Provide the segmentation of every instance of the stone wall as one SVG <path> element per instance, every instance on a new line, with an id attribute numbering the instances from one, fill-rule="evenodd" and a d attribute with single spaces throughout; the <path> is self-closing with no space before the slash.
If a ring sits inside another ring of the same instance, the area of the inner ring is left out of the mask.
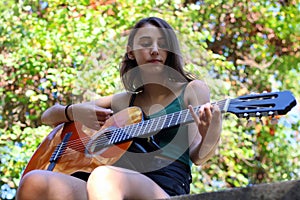
<path id="1" fill-rule="evenodd" d="M 300 200 L 300 180 L 297 181 L 290 181 L 268 184 L 263 184 L 255 185 L 251 187 L 239 188 L 230 189 L 222 191 L 206 193 L 191 195 L 187 195 L 170 198 L 173 200 Z"/>

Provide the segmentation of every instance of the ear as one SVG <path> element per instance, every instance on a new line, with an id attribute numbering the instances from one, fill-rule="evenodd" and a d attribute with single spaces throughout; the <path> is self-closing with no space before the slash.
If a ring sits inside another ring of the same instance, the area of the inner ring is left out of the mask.
<path id="1" fill-rule="evenodd" d="M 130 60 L 134 60 L 135 58 L 132 48 L 129 46 L 127 46 L 127 51 L 128 57 Z"/>

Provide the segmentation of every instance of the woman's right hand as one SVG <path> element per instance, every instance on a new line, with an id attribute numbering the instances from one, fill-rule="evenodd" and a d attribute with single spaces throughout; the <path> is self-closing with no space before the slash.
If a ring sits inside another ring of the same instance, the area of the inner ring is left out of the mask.
<path id="1" fill-rule="evenodd" d="M 103 108 L 98 106 L 93 102 L 87 102 L 85 103 L 73 104 L 68 108 L 67 113 L 70 119 L 74 121 L 78 121 L 89 128 L 96 130 L 99 130 L 104 124 L 107 119 L 109 119 L 113 112 L 111 109 Z"/>

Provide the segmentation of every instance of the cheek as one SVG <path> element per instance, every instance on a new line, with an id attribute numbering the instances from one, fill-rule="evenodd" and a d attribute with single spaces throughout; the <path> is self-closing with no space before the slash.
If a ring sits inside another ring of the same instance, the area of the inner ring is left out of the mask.
<path id="1" fill-rule="evenodd" d="M 163 61 L 166 61 L 168 54 L 165 50 L 162 50 L 160 53 L 161 57 L 165 60 Z"/>
<path id="2" fill-rule="evenodd" d="M 139 50 L 135 52 L 135 58 L 137 61 L 139 65 L 139 62 L 144 62 L 147 58 L 147 50 Z"/>

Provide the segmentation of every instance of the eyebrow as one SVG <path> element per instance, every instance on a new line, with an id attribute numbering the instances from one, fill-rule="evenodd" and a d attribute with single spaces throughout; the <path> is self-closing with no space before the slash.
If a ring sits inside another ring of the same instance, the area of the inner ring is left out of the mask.
<path id="1" fill-rule="evenodd" d="M 141 36 L 139 39 L 139 40 L 144 39 L 152 39 L 152 37 L 150 36 Z M 166 37 L 162 37 L 158 38 L 158 40 L 164 40 L 165 38 Z"/>

